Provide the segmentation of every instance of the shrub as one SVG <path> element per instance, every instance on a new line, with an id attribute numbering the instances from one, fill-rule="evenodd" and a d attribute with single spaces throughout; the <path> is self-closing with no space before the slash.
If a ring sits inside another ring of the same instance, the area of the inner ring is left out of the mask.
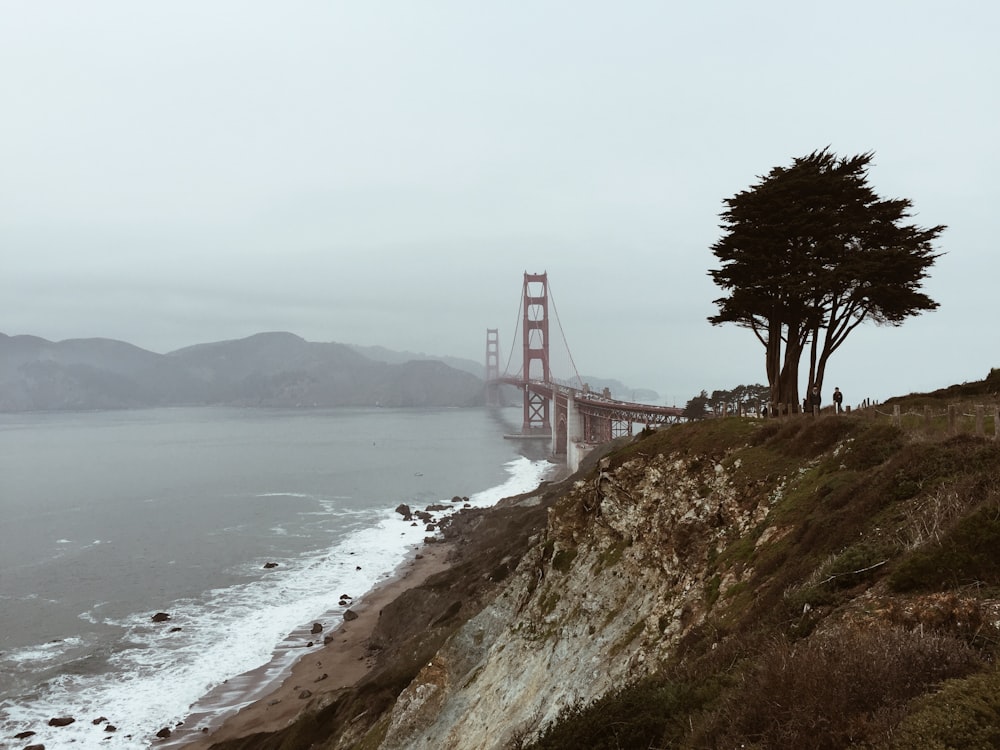
<path id="1" fill-rule="evenodd" d="M 1000 747 L 1000 674 L 995 670 L 946 682 L 938 692 L 916 699 L 907 716 L 893 732 L 893 738 L 884 746 L 889 750 L 906 750 L 910 748 L 922 748 L 926 750 L 985 750 Z"/>
<path id="2" fill-rule="evenodd" d="M 567 549 L 561 549 L 556 552 L 552 559 L 552 568 L 564 574 L 568 572 L 572 564 L 578 553 L 577 548 L 571 548 Z"/>
<path id="3" fill-rule="evenodd" d="M 938 634 L 921 635 L 901 628 L 867 629 L 845 627 L 794 643 L 776 638 L 745 671 L 739 684 L 729 691 L 695 731 L 692 745 L 707 748 L 730 748 L 742 745 L 769 748 L 809 747 L 815 750 L 833 750 L 885 737 L 905 703 L 939 680 L 966 675 L 982 665 L 979 655 L 961 640 Z"/>
<path id="4" fill-rule="evenodd" d="M 1000 585 L 1000 510 L 992 503 L 958 521 L 939 541 L 930 543 L 911 552 L 898 566 L 889 579 L 891 587 L 898 592 L 954 587 L 976 582 L 984 582 Z"/>
<path id="5" fill-rule="evenodd" d="M 711 681 L 689 682 L 671 682 L 658 679 L 647 679 L 620 689 L 586 705 L 576 705 L 563 710 L 556 721 L 542 732 L 533 744 L 523 745 L 532 750 L 620 750 L 624 748 L 641 748 L 664 747 L 664 738 L 680 736 L 686 724 L 686 717 L 704 704 L 710 696 L 713 689 Z"/>

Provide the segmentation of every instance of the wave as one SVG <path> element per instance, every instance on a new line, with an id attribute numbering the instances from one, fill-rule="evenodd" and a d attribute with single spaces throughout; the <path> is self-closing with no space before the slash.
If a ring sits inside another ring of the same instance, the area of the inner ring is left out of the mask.
<path id="1" fill-rule="evenodd" d="M 277 566 L 264 572 L 260 564 L 249 582 L 211 590 L 196 599 L 177 600 L 170 605 L 166 622 L 153 622 L 148 612 L 114 620 L 101 618 L 97 606 L 80 617 L 122 629 L 116 645 L 101 661 L 102 670 L 64 669 L 30 700 L 6 700 L 0 703 L 0 731 L 5 737 L 30 728 L 37 733 L 31 741 L 53 746 L 74 743 L 82 747 L 146 748 L 158 729 L 175 726 L 196 710 L 200 699 L 235 677 L 270 664 L 273 678 L 291 665 L 290 661 L 322 645 L 322 641 L 309 644 L 307 626 L 316 620 L 327 626 L 340 622 L 345 608 L 339 602 L 343 592 L 357 598 L 394 573 L 428 534 L 423 525 L 413 526 L 392 509 L 352 513 L 368 518 L 333 546 L 318 554 L 277 560 Z M 533 490 L 551 469 L 551 464 L 521 457 L 506 464 L 507 481 L 468 497 L 468 505 L 488 508 L 502 498 Z M 83 645 L 69 640 L 0 655 L 0 667 L 22 669 L 57 664 Z M 231 712 L 255 696 L 229 694 L 230 706 L 215 709 L 219 714 Z M 78 721 L 68 727 L 48 728 L 49 717 L 73 715 Z M 103 716 L 118 728 L 113 735 L 91 721 Z"/>

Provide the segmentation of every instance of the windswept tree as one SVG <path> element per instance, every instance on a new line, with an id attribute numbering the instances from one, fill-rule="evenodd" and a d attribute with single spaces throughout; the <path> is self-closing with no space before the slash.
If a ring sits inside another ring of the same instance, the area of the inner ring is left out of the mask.
<path id="1" fill-rule="evenodd" d="M 857 326 L 867 320 L 883 325 L 899 326 L 906 318 L 939 307 L 920 288 L 938 254 L 931 245 L 946 226 L 923 228 L 905 222 L 911 217 L 909 199 L 881 199 L 868 184 L 867 170 L 874 156 L 872 152 L 841 158 L 826 149 L 795 159 L 790 167 L 775 167 L 755 185 L 724 201 L 725 209 L 721 214 L 723 235 L 711 248 L 721 265 L 708 273 L 726 295 L 714 301 L 719 312 L 708 320 L 713 324 L 733 323 L 751 329 L 763 346 L 771 403 L 800 404 L 798 384 L 800 359 L 808 346 L 810 363 L 807 390 L 821 385 L 829 358 Z"/>

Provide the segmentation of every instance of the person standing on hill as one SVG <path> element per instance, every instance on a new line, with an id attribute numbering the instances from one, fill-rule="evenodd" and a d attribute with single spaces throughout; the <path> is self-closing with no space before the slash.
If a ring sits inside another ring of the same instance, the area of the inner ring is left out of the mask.
<path id="1" fill-rule="evenodd" d="M 817 413 L 821 406 L 821 395 L 818 386 L 813 385 L 809 396 L 809 402 L 811 409 Z"/>
<path id="2" fill-rule="evenodd" d="M 842 413 L 842 407 L 843 395 L 839 388 L 840 387 L 835 387 L 833 395 L 833 400 L 836 407 L 837 414 Z"/>

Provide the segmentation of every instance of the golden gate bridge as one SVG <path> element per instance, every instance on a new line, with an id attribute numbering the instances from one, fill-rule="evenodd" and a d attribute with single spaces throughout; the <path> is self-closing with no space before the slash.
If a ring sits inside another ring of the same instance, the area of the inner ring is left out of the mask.
<path id="1" fill-rule="evenodd" d="M 519 315 L 522 354 L 521 369 L 510 374 L 514 348 L 501 374 L 498 329 L 487 329 L 485 376 L 487 405 L 500 406 L 500 389 L 503 384 L 513 385 L 523 391 L 523 422 L 520 432 L 506 438 L 550 440 L 552 456 L 564 458 L 572 471 L 577 469 L 583 457 L 598 445 L 632 433 L 635 426 L 653 427 L 681 421 L 683 412 L 680 408 L 628 402 L 612 398 L 607 388 L 601 394 L 593 393 L 580 378 L 563 335 L 563 342 L 576 380 L 566 380 L 553 377 L 550 342 L 550 304 L 561 333 L 562 329 L 549 288 L 547 273 L 530 274 L 525 271 Z"/>

